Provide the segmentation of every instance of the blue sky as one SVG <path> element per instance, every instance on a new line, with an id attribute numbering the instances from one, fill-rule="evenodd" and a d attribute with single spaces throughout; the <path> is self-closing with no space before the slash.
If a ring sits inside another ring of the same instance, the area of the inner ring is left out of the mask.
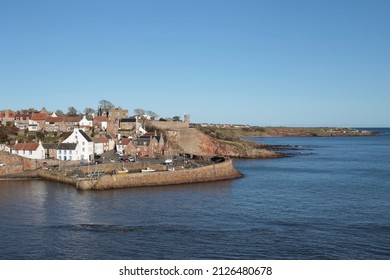
<path id="1" fill-rule="evenodd" d="M 105 99 L 132 112 L 136 107 L 151 110 L 162 116 L 191 114 L 193 122 L 235 123 L 258 125 L 313 126 L 390 126 L 390 1 L 299 0 L 295 1 L 269 0 L 250 1 L 208 0 L 187 1 L 183 0 L 102 1 L 0 0 L 0 109 L 18 109 L 32 107 L 66 111 L 71 105 L 81 111 L 88 107 L 96 108 L 100 100 Z"/>

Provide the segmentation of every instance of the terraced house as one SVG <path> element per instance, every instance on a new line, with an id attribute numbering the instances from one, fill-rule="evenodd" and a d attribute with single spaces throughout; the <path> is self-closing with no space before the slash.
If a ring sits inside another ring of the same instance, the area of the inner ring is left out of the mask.
<path id="1" fill-rule="evenodd" d="M 39 160 L 40 159 L 45 159 L 45 150 L 41 142 L 37 143 L 17 143 L 13 146 L 12 150 L 12 154 L 18 155 L 26 158 Z"/>
<path id="2" fill-rule="evenodd" d="M 62 160 L 81 160 L 92 161 L 94 157 L 94 143 L 90 137 L 81 129 L 75 128 L 73 132 L 66 140 L 61 143 L 64 144 L 73 144 L 75 145 L 61 146 L 57 151 L 57 159 Z"/>

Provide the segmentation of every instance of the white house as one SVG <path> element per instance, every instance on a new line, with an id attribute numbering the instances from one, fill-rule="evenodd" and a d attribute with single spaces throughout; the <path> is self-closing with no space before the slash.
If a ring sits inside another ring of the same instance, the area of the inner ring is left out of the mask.
<path id="1" fill-rule="evenodd" d="M 37 121 L 33 120 L 28 120 L 29 124 L 28 125 L 28 130 L 31 131 L 38 131 L 39 129 L 39 125 Z"/>
<path id="2" fill-rule="evenodd" d="M 75 151 L 76 151 L 72 157 L 72 160 L 87 160 L 92 161 L 94 157 L 94 144 L 91 138 L 82 130 L 78 128 L 75 128 L 73 133 L 64 141 L 63 140 L 62 144 L 72 143 L 77 144 Z M 57 158 L 63 160 L 64 160 L 64 157 L 59 158 L 58 152 L 57 154 Z"/>
<path id="3" fill-rule="evenodd" d="M 93 120 L 88 120 L 86 116 L 83 116 L 82 120 L 79 122 L 79 126 L 82 127 L 89 128 L 93 127 Z"/>
<path id="4" fill-rule="evenodd" d="M 126 147 L 130 144 L 131 140 L 130 138 L 123 138 L 119 140 L 116 146 L 117 152 L 121 154 L 125 154 Z"/>
<path id="5" fill-rule="evenodd" d="M 45 150 L 43 147 L 41 142 L 37 143 L 16 143 L 12 149 L 12 154 L 18 155 L 26 158 L 33 159 L 45 159 Z"/>
<path id="6" fill-rule="evenodd" d="M 78 150 L 77 148 L 78 144 L 76 143 L 62 143 L 58 145 L 57 150 L 57 159 L 60 160 L 64 161 L 71 160 L 77 160 L 79 159 Z"/>
<path id="7" fill-rule="evenodd" d="M 95 150 L 95 154 L 98 155 L 100 155 L 104 153 L 104 143 L 94 143 Z"/>
<path id="8" fill-rule="evenodd" d="M 103 143 L 104 152 L 111 151 L 115 149 L 115 144 L 116 146 L 115 139 L 113 137 L 107 134 L 101 136 L 98 141 L 99 143 Z M 96 143 L 95 144 L 96 146 Z M 96 154 L 96 151 L 95 152 Z"/>

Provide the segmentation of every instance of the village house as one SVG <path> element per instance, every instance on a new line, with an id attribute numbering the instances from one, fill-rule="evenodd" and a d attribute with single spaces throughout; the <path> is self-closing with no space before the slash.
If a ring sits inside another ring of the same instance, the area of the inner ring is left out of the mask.
<path id="1" fill-rule="evenodd" d="M 61 161 L 68 161 L 77 160 L 81 160 L 79 155 L 77 147 L 79 145 L 76 143 L 60 143 L 57 148 L 57 159 Z"/>
<path id="2" fill-rule="evenodd" d="M 105 134 L 107 135 L 102 135 L 97 142 L 99 143 L 103 143 L 103 148 L 104 152 L 110 151 L 115 149 L 115 140 L 111 135 Z"/>
<path id="3" fill-rule="evenodd" d="M 36 131 L 35 132 L 41 129 L 40 128 L 38 121 L 34 120 L 29 119 L 31 120 L 28 121 L 28 131 L 34 131 L 32 132 Z"/>
<path id="4" fill-rule="evenodd" d="M 8 122 L 9 123 L 13 124 L 15 119 L 15 112 L 11 110 L 2 110 L 4 111 L 0 111 L 0 124 L 5 126 Z"/>
<path id="5" fill-rule="evenodd" d="M 29 120 L 33 119 L 32 118 L 32 114 L 16 114 L 15 116 L 15 120 L 14 125 L 18 128 L 22 130 L 28 129 L 29 125 Z"/>
<path id="6" fill-rule="evenodd" d="M 45 120 L 45 130 L 48 131 L 53 132 L 57 131 L 62 132 L 67 132 L 72 131 L 80 126 L 81 117 L 77 116 L 69 116 L 57 117 L 47 116 Z"/>
<path id="7" fill-rule="evenodd" d="M 66 160 L 85 160 L 92 161 L 94 158 L 94 143 L 90 137 L 84 132 L 86 131 L 76 128 L 75 128 L 73 132 L 67 139 L 62 142 L 62 144 L 68 144 L 70 143 L 77 144 L 74 155 L 73 153 L 72 155 L 72 159 L 69 159 L 69 156 L 62 154 L 57 153 L 57 158 L 61 160 L 65 160 L 65 156 L 66 156 Z"/>
<path id="8" fill-rule="evenodd" d="M 136 146 L 137 152 L 138 155 L 146 157 L 153 156 L 157 154 L 164 154 L 165 147 L 165 143 L 163 137 L 155 135 L 155 133 L 146 133 L 146 134 L 134 140 L 134 145 Z"/>
<path id="9" fill-rule="evenodd" d="M 45 159 L 45 150 L 43 147 L 41 142 L 37 143 L 16 143 L 12 149 L 12 154 L 18 155 L 26 158 L 39 160 L 40 159 Z"/>
<path id="10" fill-rule="evenodd" d="M 31 120 L 29 120 L 29 131 L 33 131 L 44 130 L 45 128 L 47 114 L 45 113 L 33 113 L 32 116 Z"/>
<path id="11" fill-rule="evenodd" d="M 101 131 L 106 131 L 108 126 L 108 121 L 107 117 L 103 116 L 98 116 L 93 119 L 93 125 L 96 130 Z"/>
<path id="12" fill-rule="evenodd" d="M 66 130 L 62 130 L 65 132 L 66 131 L 71 131 L 77 128 L 79 128 L 79 124 L 82 118 L 79 116 L 64 116 L 63 119 L 64 124 L 66 128 Z"/>
<path id="13" fill-rule="evenodd" d="M 80 128 L 84 128 L 84 129 L 88 130 L 93 127 L 93 117 L 91 116 L 82 116 L 84 117 L 80 120 L 79 125 Z"/>
<path id="14" fill-rule="evenodd" d="M 95 155 L 102 155 L 104 152 L 104 143 L 98 142 L 94 142 L 94 151 Z"/>
<path id="15" fill-rule="evenodd" d="M 131 131 L 136 129 L 137 127 L 137 121 L 136 117 L 133 117 L 129 118 L 125 118 L 119 119 L 119 130 L 122 131 Z"/>
<path id="16" fill-rule="evenodd" d="M 43 143 L 42 146 L 44 147 L 45 151 L 45 158 L 48 159 L 56 159 L 57 157 L 57 149 L 59 144 L 57 143 Z"/>
<path id="17" fill-rule="evenodd" d="M 133 141 L 130 141 L 129 144 L 124 147 L 124 155 L 128 155 L 135 156 L 137 155 L 137 150 L 136 146 L 135 146 Z"/>
<path id="18" fill-rule="evenodd" d="M 128 146 L 132 139 L 128 138 L 123 138 L 119 140 L 116 146 L 116 148 L 117 152 L 121 154 L 125 154 L 126 147 Z"/>
<path id="19" fill-rule="evenodd" d="M 67 127 L 65 126 L 63 118 L 59 117 L 56 117 L 50 116 L 48 117 L 47 117 L 45 121 L 46 121 L 45 126 L 45 130 L 50 132 L 67 131 Z"/>

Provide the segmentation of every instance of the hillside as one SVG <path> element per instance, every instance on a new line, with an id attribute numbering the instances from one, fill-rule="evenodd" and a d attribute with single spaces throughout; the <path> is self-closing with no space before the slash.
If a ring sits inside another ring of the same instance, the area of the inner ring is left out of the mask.
<path id="1" fill-rule="evenodd" d="M 195 128 L 189 128 L 187 129 L 182 129 L 178 131 L 176 140 L 179 147 L 186 153 L 207 156 L 215 156 L 213 155 L 221 156 L 239 158 L 271 158 L 282 157 L 282 154 L 272 151 L 269 146 L 260 144 L 250 141 L 246 141 L 239 138 L 230 139 L 230 138 L 217 137 L 209 135 Z"/>

